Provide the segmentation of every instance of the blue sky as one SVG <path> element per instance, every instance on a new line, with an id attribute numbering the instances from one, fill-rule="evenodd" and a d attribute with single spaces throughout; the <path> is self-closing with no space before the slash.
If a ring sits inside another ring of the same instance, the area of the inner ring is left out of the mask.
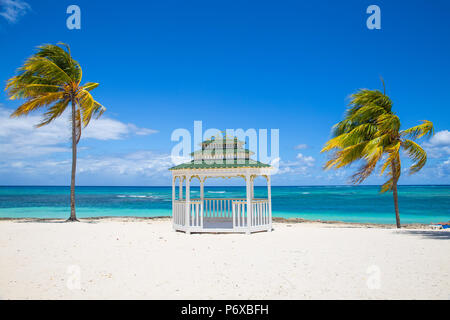
<path id="1" fill-rule="evenodd" d="M 39 44 L 63 42 L 70 44 L 73 56 L 82 64 L 84 80 L 101 83 L 94 93 L 95 98 L 108 108 L 104 117 L 86 130 L 80 143 L 77 181 L 78 185 L 169 185 L 170 150 L 176 143 L 169 139 L 175 128 L 193 129 L 193 121 L 202 120 L 204 128 L 280 129 L 280 173 L 273 177 L 274 185 L 346 184 L 353 169 L 325 172 L 321 169 L 327 157 L 319 151 L 329 137 L 331 126 L 341 120 L 350 94 L 361 88 L 381 89 L 380 74 L 385 79 L 388 93 L 394 102 L 394 109 L 401 119 L 403 128 L 415 125 L 422 119 L 433 120 L 437 134 L 432 140 L 422 142 L 429 154 L 429 162 L 422 172 L 413 176 L 403 174 L 400 182 L 404 184 L 450 184 L 450 112 L 448 98 L 450 86 L 450 2 L 444 0 L 426 1 L 210 1 L 132 1 L 128 2 L 92 1 L 44 1 L 0 0 L 0 32 L 1 44 L 0 74 L 2 85 Z M 70 180 L 70 149 L 68 119 L 64 118 L 47 128 L 32 129 L 39 119 L 39 113 L 16 121 L 7 117 L 20 102 L 8 100 L 3 90 L 0 94 L 0 185 L 68 185 Z M 66 7 L 75 3 L 81 8 L 81 30 L 69 30 L 66 26 Z M 368 30 L 366 9 L 371 3 L 381 7 L 381 30 Z M 378 184 L 384 181 L 383 177 L 373 176 L 365 183 Z"/>

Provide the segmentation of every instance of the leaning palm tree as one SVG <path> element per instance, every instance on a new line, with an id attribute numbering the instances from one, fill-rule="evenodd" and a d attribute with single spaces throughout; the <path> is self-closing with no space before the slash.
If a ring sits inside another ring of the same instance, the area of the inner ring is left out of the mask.
<path id="1" fill-rule="evenodd" d="M 409 170 L 410 174 L 417 172 L 422 169 L 427 160 L 427 154 L 414 140 L 426 136 L 434 135 L 433 123 L 424 119 L 420 125 L 404 130 L 400 130 L 400 118 L 392 112 L 392 101 L 385 93 L 378 90 L 362 89 L 351 95 L 351 100 L 344 119 L 333 127 L 333 138 L 328 141 L 321 152 L 332 152 L 331 158 L 325 165 L 325 169 L 346 167 L 355 162 L 362 162 L 362 165 L 352 177 L 352 182 L 358 184 L 364 181 L 375 169 L 379 161 L 381 165 L 381 175 L 387 173 L 388 179 L 381 187 L 381 192 L 392 191 L 394 200 L 397 228 L 401 228 L 399 214 L 397 184 L 401 174 L 401 166 L 400 151 L 403 150 L 413 163 Z"/>
<path id="2" fill-rule="evenodd" d="M 16 117 L 27 115 L 31 112 L 44 109 L 42 122 L 36 125 L 41 127 L 50 123 L 63 114 L 70 103 L 71 109 L 72 149 L 72 165 L 70 199 L 71 205 L 71 213 L 68 221 L 77 221 L 75 209 L 75 182 L 77 146 L 80 139 L 82 126 L 86 127 L 93 116 L 99 117 L 106 109 L 92 98 L 90 91 L 100 84 L 88 82 L 81 86 L 82 72 L 80 64 L 72 58 L 69 46 L 59 42 L 58 45 L 43 45 L 38 47 L 38 52 L 28 58 L 18 70 L 16 75 L 7 81 L 6 90 L 11 99 L 25 99 L 25 102 L 12 113 L 10 117 Z"/>

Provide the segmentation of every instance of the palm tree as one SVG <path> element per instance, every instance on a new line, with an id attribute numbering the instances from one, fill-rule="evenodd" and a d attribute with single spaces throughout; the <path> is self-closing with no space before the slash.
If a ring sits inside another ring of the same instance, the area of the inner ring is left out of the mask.
<path id="1" fill-rule="evenodd" d="M 81 128 L 87 126 L 93 116 L 100 117 L 105 110 L 103 106 L 94 100 L 90 92 L 100 84 L 90 82 L 80 85 L 82 77 L 82 70 L 80 64 L 72 58 L 69 46 L 59 42 L 58 45 L 43 45 L 38 47 L 38 52 L 28 58 L 18 70 L 16 75 L 7 81 L 6 90 L 11 99 L 23 99 L 27 100 L 12 113 L 10 117 L 19 117 L 44 108 L 43 121 L 36 126 L 41 127 L 50 123 L 63 114 L 69 104 L 71 105 L 72 144 L 72 167 L 70 196 L 71 208 L 70 218 L 66 221 L 77 221 L 75 209 L 75 178 L 76 168 L 77 146 L 81 136 Z"/>
<path id="2" fill-rule="evenodd" d="M 434 132 L 432 121 L 423 120 L 420 125 L 404 130 L 400 130 L 400 118 L 392 112 L 392 101 L 385 93 L 378 90 L 362 89 L 351 95 L 351 101 L 343 120 L 335 125 L 332 132 L 333 138 L 328 141 L 321 152 L 332 152 L 331 158 L 325 165 L 325 169 L 346 167 L 355 162 L 362 161 L 362 165 L 352 177 L 352 182 L 358 184 L 364 181 L 374 170 L 379 162 L 381 163 L 381 176 L 386 172 L 389 179 L 381 186 L 381 192 L 392 191 L 394 200 L 397 228 L 401 228 L 399 214 L 397 184 L 401 174 L 401 166 L 400 151 L 403 150 L 413 163 L 409 170 L 410 175 L 422 169 L 427 160 L 427 154 L 414 140 L 426 136 L 432 136 Z"/>

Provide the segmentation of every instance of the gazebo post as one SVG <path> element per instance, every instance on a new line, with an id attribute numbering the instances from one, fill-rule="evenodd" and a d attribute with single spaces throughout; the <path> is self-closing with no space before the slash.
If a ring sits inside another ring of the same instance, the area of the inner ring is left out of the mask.
<path id="1" fill-rule="evenodd" d="M 206 178 L 201 176 L 199 177 L 200 183 L 200 201 L 201 199 L 200 206 L 200 215 L 201 225 L 203 228 L 203 221 L 204 203 L 204 182 Z"/>
<path id="2" fill-rule="evenodd" d="M 175 200 L 175 185 L 176 177 L 173 177 L 172 180 L 172 207 L 173 205 L 173 204 Z"/>
<path id="3" fill-rule="evenodd" d="M 268 230 L 269 232 L 272 231 L 272 214 L 271 197 L 271 179 L 270 175 L 267 175 L 267 188 L 268 200 L 269 218 L 269 228 Z"/>
<path id="4" fill-rule="evenodd" d="M 179 176 L 179 200 L 182 200 L 183 198 L 183 176 Z"/>
<path id="5" fill-rule="evenodd" d="M 250 186 L 251 184 L 251 180 L 250 182 L 251 176 L 248 174 L 247 173 L 245 177 L 246 181 L 246 188 L 247 208 L 247 229 L 246 234 L 250 234 L 251 224 L 251 215 L 252 211 L 251 202 L 251 190 Z"/>
<path id="6" fill-rule="evenodd" d="M 172 208 L 175 208 L 175 200 L 176 194 L 175 190 L 176 190 L 175 186 L 176 178 L 178 177 L 174 176 L 172 178 Z M 174 221 L 175 221 L 174 215 L 172 215 L 172 225 L 175 231 Z"/>
<path id="7" fill-rule="evenodd" d="M 203 202 L 204 196 L 204 181 L 205 177 L 201 177 L 199 178 L 200 182 L 200 197 Z"/>
<path id="8" fill-rule="evenodd" d="M 186 201 L 186 216 L 185 221 L 186 233 L 189 234 L 190 234 L 190 177 L 188 174 L 186 177 L 186 193 L 185 197 Z"/>

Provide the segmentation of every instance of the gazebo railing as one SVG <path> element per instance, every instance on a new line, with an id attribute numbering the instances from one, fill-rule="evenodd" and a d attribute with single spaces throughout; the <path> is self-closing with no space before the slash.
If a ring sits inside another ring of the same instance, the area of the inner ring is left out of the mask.
<path id="1" fill-rule="evenodd" d="M 189 219 L 190 225 L 190 226 L 195 227 L 203 227 L 203 221 L 204 215 L 203 217 L 204 210 L 202 205 L 201 200 L 191 200 L 190 203 L 190 210 L 189 214 L 190 220 Z"/>
<path id="2" fill-rule="evenodd" d="M 240 199 L 216 198 L 204 198 L 204 217 L 211 219 L 221 220 L 221 218 L 226 219 L 232 219 L 232 205 L 233 201 L 240 200 Z"/>
<path id="3" fill-rule="evenodd" d="M 233 213 L 235 214 L 232 214 L 233 218 L 233 228 L 238 228 L 247 226 L 247 217 L 246 213 L 247 205 L 247 200 L 245 199 L 237 199 L 232 202 L 233 204 Z"/>
<path id="4" fill-rule="evenodd" d="M 174 200 L 173 205 L 173 223 L 176 225 L 183 226 L 185 225 L 186 209 L 186 202 L 183 200 Z"/>
<path id="5" fill-rule="evenodd" d="M 254 226 L 258 226 L 265 225 L 269 224 L 269 205 L 268 200 L 264 199 L 265 200 L 253 200 L 252 202 L 251 221 L 251 225 Z"/>
<path id="6" fill-rule="evenodd" d="M 239 198 L 206 198 L 202 200 L 197 198 L 189 200 L 189 226 L 195 228 L 203 228 L 206 222 L 232 222 L 232 229 L 248 228 L 247 207 L 247 199 Z M 268 199 L 251 199 L 250 222 L 250 227 L 258 227 L 270 224 L 269 202 Z M 173 224 L 180 226 L 186 226 L 186 199 L 174 200 L 173 205 Z"/>

